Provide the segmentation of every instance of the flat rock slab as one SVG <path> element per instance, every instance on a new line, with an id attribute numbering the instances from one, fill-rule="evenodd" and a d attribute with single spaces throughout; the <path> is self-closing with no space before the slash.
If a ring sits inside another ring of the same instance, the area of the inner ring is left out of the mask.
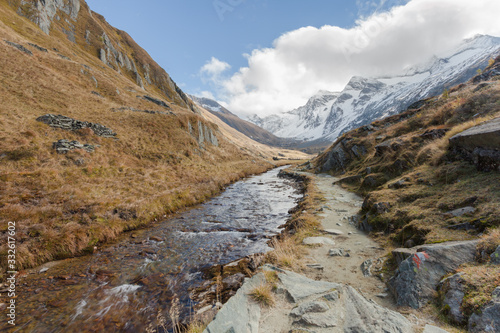
<path id="1" fill-rule="evenodd" d="M 245 282 L 241 288 L 237 291 L 236 295 L 230 298 L 217 314 L 215 318 L 207 327 L 203 332 L 206 333 L 236 332 L 255 333 L 259 333 L 259 326 L 261 314 L 261 310 L 259 305 L 251 300 L 249 298 L 248 293 L 254 288 L 266 282 L 263 274 L 259 273 Z"/>
<path id="2" fill-rule="evenodd" d="M 493 149 L 497 149 L 500 148 L 500 117 L 468 129 L 462 132 L 457 134 L 450 139 L 450 145 L 456 145 L 472 150 L 477 147 L 481 147 Z"/>
<path id="3" fill-rule="evenodd" d="M 302 304 L 295 308 L 291 311 L 290 315 L 299 317 L 302 316 L 307 313 L 320 313 L 328 311 L 330 309 L 329 307 L 325 302 L 321 301 L 313 301 L 311 302 L 307 302 Z"/>
<path id="4" fill-rule="evenodd" d="M 335 245 L 335 243 L 333 239 L 325 237 L 308 237 L 303 240 L 303 244 L 308 245 Z"/>
<path id="5" fill-rule="evenodd" d="M 372 301 L 368 300 L 357 292 L 354 288 L 347 286 L 344 288 L 345 298 L 345 314 L 344 333 L 374 333 L 378 332 L 382 333 L 407 333 L 414 332 L 411 322 L 399 313 L 388 309 L 381 306 Z"/>
<path id="6" fill-rule="evenodd" d="M 283 273 L 278 273 L 278 277 L 294 303 L 297 303 L 311 296 L 318 295 L 331 291 L 342 288 L 342 285 L 334 283 L 323 281 L 316 281 L 308 278 L 302 275 L 292 272 L 287 271 Z"/>
<path id="7" fill-rule="evenodd" d="M 462 216 L 466 214 L 472 214 L 477 210 L 473 207 L 465 207 L 457 209 L 445 213 L 445 215 L 450 215 L 454 217 L 458 217 Z"/>
<path id="8" fill-rule="evenodd" d="M 331 310 L 323 313 L 305 313 L 302 317 L 298 322 L 302 324 L 323 328 L 336 327 L 339 321 L 338 319 L 338 315 L 335 310 Z"/>
<path id="9" fill-rule="evenodd" d="M 337 229 L 324 229 L 326 230 L 322 230 L 326 233 L 332 235 L 342 235 L 345 233 Z"/>

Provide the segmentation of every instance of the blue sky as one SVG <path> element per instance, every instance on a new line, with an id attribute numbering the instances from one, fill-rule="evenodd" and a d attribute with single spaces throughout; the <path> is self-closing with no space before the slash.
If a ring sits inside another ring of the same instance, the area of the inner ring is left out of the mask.
<path id="1" fill-rule="evenodd" d="M 353 26 L 360 14 L 366 14 L 372 11 L 375 7 L 351 0 L 314 0 L 310 1 L 298 0 L 279 1 L 259 0 L 150 0 L 143 2 L 128 0 L 86 0 L 92 10 L 103 15 L 110 24 L 129 33 L 172 77 L 187 93 L 197 93 L 211 88 L 200 80 L 199 69 L 213 57 L 230 64 L 233 72 L 248 64 L 244 54 L 256 49 L 272 46 L 272 42 L 283 33 L 307 26 L 320 27 L 324 25 L 334 25 L 347 28 Z"/>
<path id="2" fill-rule="evenodd" d="M 499 22 L 500 0 L 290 0 L 286 1 L 270 0 L 150 0 L 142 2 L 127 0 L 87 0 L 91 9 L 103 15 L 110 24 L 129 33 L 170 75 L 185 92 L 215 99 L 242 118 L 255 114 L 264 116 L 288 111 L 305 104 L 309 98 L 320 90 L 341 91 L 353 76 L 373 77 L 400 74 L 412 66 L 426 61 L 455 47 L 465 39 L 478 34 L 500 35 Z"/>

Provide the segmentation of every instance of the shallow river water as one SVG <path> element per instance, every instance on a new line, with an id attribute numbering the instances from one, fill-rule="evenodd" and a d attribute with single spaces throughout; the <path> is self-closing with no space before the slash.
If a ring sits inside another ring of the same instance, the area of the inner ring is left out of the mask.
<path id="1" fill-rule="evenodd" d="M 17 332 L 143 332 L 149 323 L 155 322 L 159 311 L 166 319 L 172 303 L 179 301 L 181 316 L 188 316 L 192 305 L 188 290 L 203 283 L 203 269 L 216 264 L 225 264 L 249 255 L 268 251 L 268 239 L 280 231 L 278 227 L 287 221 L 289 209 L 295 206 L 301 195 L 290 180 L 277 177 L 280 168 L 238 182 L 228 187 L 225 192 L 206 203 L 146 229 L 130 233 L 117 242 L 91 256 L 63 261 L 43 272 L 37 271 L 21 278 L 18 291 L 16 327 L 8 331 Z M 0 332 L 8 328 L 3 319 L 0 323 Z"/>

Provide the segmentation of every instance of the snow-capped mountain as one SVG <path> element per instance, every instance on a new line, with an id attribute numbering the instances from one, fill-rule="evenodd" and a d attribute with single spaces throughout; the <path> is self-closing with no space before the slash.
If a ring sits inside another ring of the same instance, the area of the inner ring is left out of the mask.
<path id="1" fill-rule="evenodd" d="M 477 70 L 485 68 L 488 64 L 489 59 L 496 58 L 500 52 L 500 38 L 480 35 L 473 38 L 466 40 L 456 48 L 442 55 L 436 56 L 421 64 L 408 68 L 401 76 L 372 78 L 353 77 L 341 93 L 320 92 L 314 96 L 303 106 L 291 111 L 262 118 L 255 116 L 249 117 L 250 121 L 280 137 L 294 138 L 309 141 L 330 142 L 344 132 L 371 122 L 380 118 L 401 112 L 416 101 L 440 94 L 447 88 L 465 82 L 475 75 Z"/>

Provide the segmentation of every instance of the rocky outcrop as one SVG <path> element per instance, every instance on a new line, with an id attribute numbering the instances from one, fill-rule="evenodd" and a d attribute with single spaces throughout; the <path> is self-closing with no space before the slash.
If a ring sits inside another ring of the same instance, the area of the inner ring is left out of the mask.
<path id="1" fill-rule="evenodd" d="M 17 11 L 17 13 L 26 17 L 38 25 L 46 34 L 50 34 L 50 27 L 58 11 L 59 10 L 69 15 L 72 20 L 76 20 L 80 9 L 80 0 L 45 0 L 41 1 L 22 1 Z"/>
<path id="2" fill-rule="evenodd" d="M 137 96 L 137 97 L 153 103 L 159 106 L 161 106 L 165 108 L 170 109 L 169 105 L 165 102 L 156 98 L 150 97 L 152 96 L 145 95 L 143 96 Z"/>
<path id="3" fill-rule="evenodd" d="M 352 287 L 329 282 L 312 280 L 302 275 L 266 265 L 262 269 L 276 272 L 279 279 L 275 289 L 277 294 L 283 294 L 287 296 L 288 303 L 279 307 L 280 315 L 271 316 L 274 328 L 269 328 L 258 304 L 254 302 L 248 294 L 255 287 L 265 283 L 264 273 L 259 273 L 244 283 L 242 288 L 224 305 L 215 318 L 203 333 L 256 332 L 330 332 L 359 333 L 363 332 L 378 333 L 407 333 L 414 332 L 412 325 L 405 317 L 398 313 L 383 307 L 364 297 Z"/>
<path id="4" fill-rule="evenodd" d="M 485 171 L 500 171 L 500 118 L 494 119 L 468 129 L 450 138 L 450 147 L 452 155 L 469 161 L 477 166 L 478 170 Z"/>
<path id="5" fill-rule="evenodd" d="M 9 40 L 4 40 L 5 42 L 6 43 L 11 46 L 14 47 L 19 50 L 23 52 L 28 55 L 32 56 L 34 54 L 31 51 L 27 49 L 23 46 L 19 44 L 13 42 L 7 41 Z"/>
<path id="6" fill-rule="evenodd" d="M 482 309 L 480 314 L 474 314 L 470 317 L 468 326 L 469 332 L 500 332 L 500 287 L 497 287 L 492 294 L 492 301 L 489 303 Z"/>
<path id="7" fill-rule="evenodd" d="M 176 114 L 171 111 L 162 111 L 148 110 L 144 110 L 138 109 L 131 107 L 122 107 L 118 108 L 112 108 L 111 111 L 116 112 L 130 111 L 135 112 L 139 112 L 151 114 L 173 115 L 175 115 Z"/>
<path id="8" fill-rule="evenodd" d="M 354 161 L 361 158 L 367 154 L 367 150 L 364 146 L 360 145 L 353 144 L 350 139 L 344 139 L 337 142 L 329 151 L 322 155 L 321 159 L 317 163 L 320 172 L 325 172 L 329 171 L 338 172 L 344 171 L 349 164 Z"/>
<path id="9" fill-rule="evenodd" d="M 47 114 L 39 117 L 36 120 L 44 123 L 50 126 L 50 127 L 73 131 L 82 129 L 87 128 L 91 129 L 98 136 L 111 138 L 112 137 L 116 137 L 117 134 L 109 128 L 97 123 L 93 123 L 85 121 L 81 121 L 68 117 L 60 115 Z"/>
<path id="10" fill-rule="evenodd" d="M 402 261 L 395 273 L 394 277 L 389 280 L 389 287 L 396 299 L 397 305 L 402 306 L 410 306 L 414 308 L 419 308 L 427 303 L 433 296 L 439 283 L 445 274 L 452 272 L 462 264 L 475 261 L 476 247 L 478 241 L 461 241 L 459 242 L 449 242 L 445 243 L 419 246 L 412 248 L 415 252 L 415 254 Z"/>
<path id="11" fill-rule="evenodd" d="M 70 141 L 66 139 L 62 139 L 55 142 L 53 144 L 53 149 L 55 149 L 58 154 L 65 154 L 69 152 L 71 150 L 78 149 L 82 149 L 88 152 L 92 152 L 97 148 L 93 145 L 87 144 L 81 144 L 80 142 L 73 140 L 75 141 Z"/>
<path id="12" fill-rule="evenodd" d="M 197 136 L 195 130 L 193 126 L 192 126 L 190 122 L 188 122 L 188 129 L 190 134 L 197 139 L 198 143 L 202 149 L 205 145 L 205 142 L 217 147 L 219 146 L 219 143 L 214 131 L 208 126 L 200 121 L 198 121 L 197 132 Z"/>

